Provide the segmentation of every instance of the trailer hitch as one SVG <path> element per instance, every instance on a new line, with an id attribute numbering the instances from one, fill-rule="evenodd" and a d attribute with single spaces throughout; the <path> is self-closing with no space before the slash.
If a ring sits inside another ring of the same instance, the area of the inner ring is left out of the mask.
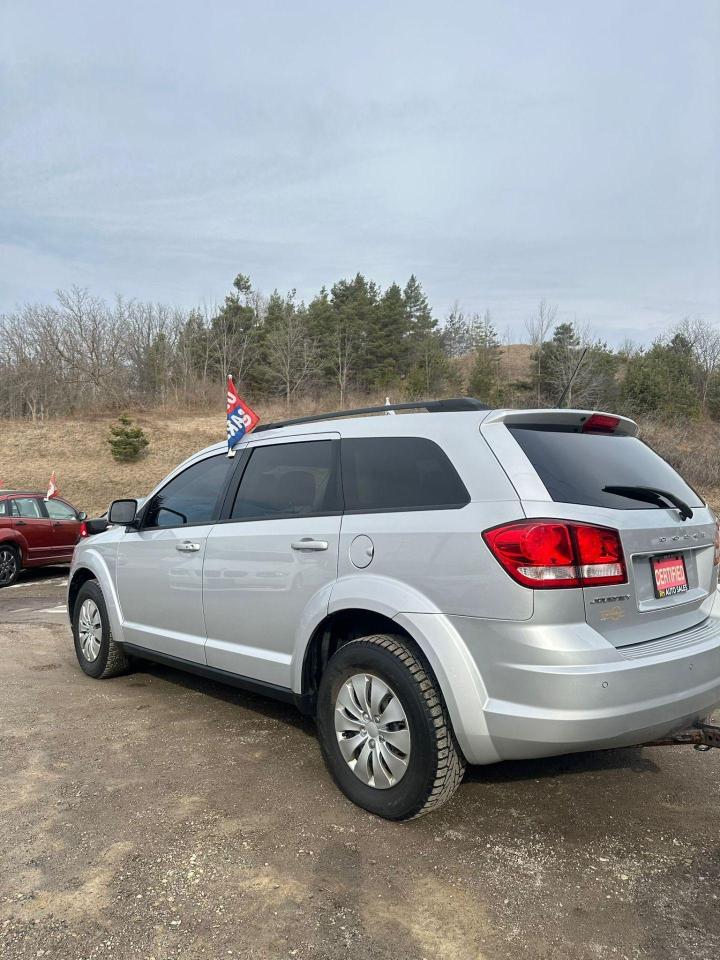
<path id="1" fill-rule="evenodd" d="M 720 725 L 716 723 L 709 717 L 689 728 L 680 731 L 668 737 L 648 742 L 642 746 L 660 746 L 686 744 L 692 745 L 696 750 L 704 752 L 714 747 L 720 749 Z"/>

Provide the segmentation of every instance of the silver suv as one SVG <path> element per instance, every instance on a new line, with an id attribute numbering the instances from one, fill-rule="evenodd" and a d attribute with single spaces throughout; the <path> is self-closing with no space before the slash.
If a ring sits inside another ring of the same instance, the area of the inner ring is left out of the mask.
<path id="1" fill-rule="evenodd" d="M 703 501 L 668 464 L 636 437 L 637 426 L 626 418 L 578 410 L 488 410 L 475 400 L 459 400 L 397 405 L 398 415 L 368 415 L 374 408 L 259 427 L 230 460 L 222 443 L 203 450 L 175 469 L 137 510 L 136 500 L 115 501 L 110 508 L 111 529 L 77 545 L 71 572 L 68 602 L 78 660 L 87 675 L 102 679 L 126 670 L 131 656 L 154 660 L 296 703 L 315 718 L 326 763 L 339 788 L 355 803 L 386 818 L 403 820 L 435 809 L 454 793 L 466 765 L 643 743 L 666 736 L 698 720 L 720 701 L 720 604 L 716 603 L 719 553 L 715 518 Z"/>

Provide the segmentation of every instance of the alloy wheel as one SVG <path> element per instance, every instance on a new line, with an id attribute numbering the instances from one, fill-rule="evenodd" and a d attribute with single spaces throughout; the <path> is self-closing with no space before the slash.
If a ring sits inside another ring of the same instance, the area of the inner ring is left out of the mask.
<path id="1" fill-rule="evenodd" d="M 5 547 L 0 549 L 0 587 L 12 582 L 17 572 L 17 557 L 13 549 Z"/>

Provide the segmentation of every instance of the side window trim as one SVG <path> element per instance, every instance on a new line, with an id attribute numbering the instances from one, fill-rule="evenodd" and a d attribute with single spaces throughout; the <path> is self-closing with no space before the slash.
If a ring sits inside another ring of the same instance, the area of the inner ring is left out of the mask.
<path id="1" fill-rule="evenodd" d="M 341 457 L 341 440 L 338 434 L 306 435 L 298 438 L 290 437 L 249 445 L 244 448 L 241 461 L 233 475 L 224 498 L 218 524 L 258 522 L 267 522 L 275 520 L 311 518 L 343 515 L 345 511 L 342 484 Z M 336 484 L 339 498 L 339 508 L 331 511 L 321 511 L 303 515 L 287 514 L 265 517 L 233 518 L 231 514 L 246 470 L 250 461 L 253 450 L 268 446 L 290 445 L 294 443 L 313 442 L 318 441 L 332 443 L 332 469 L 331 480 Z"/>
<path id="2" fill-rule="evenodd" d="M 462 502 L 416 506 L 390 507 L 378 507 L 347 509 L 344 511 L 344 515 L 384 514 L 397 513 L 422 512 L 430 512 L 450 510 L 457 510 L 465 508 L 471 501 L 467 500 Z"/>
<path id="3" fill-rule="evenodd" d="M 225 489 L 217 523 L 224 523 L 230 521 L 230 516 L 238 490 L 249 461 L 252 447 L 245 446 L 240 453 L 235 468 L 230 474 L 228 483 Z"/>
<path id="4" fill-rule="evenodd" d="M 192 521 L 184 524 L 164 525 L 163 526 L 146 524 L 146 519 L 149 514 L 149 507 L 153 499 L 160 494 L 166 487 L 192 468 L 216 457 L 228 457 L 225 452 L 216 452 L 195 460 L 182 470 L 175 474 L 160 487 L 155 490 L 141 508 L 142 514 L 141 522 L 137 532 L 159 530 L 184 529 L 190 527 L 205 526 L 212 525 L 217 522 L 228 486 L 237 469 L 229 470 L 214 505 L 210 520 Z"/>

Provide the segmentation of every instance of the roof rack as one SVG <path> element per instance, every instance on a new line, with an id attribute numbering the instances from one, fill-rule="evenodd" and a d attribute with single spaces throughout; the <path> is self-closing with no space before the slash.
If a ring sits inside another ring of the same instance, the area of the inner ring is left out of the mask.
<path id="1" fill-rule="evenodd" d="M 259 425 L 255 428 L 254 433 L 296 425 L 364 415 L 379 414 L 403 410 L 425 410 L 429 412 L 448 412 L 481 411 L 492 409 L 475 398 L 462 397 L 446 399 L 408 402 L 344 410 Z"/>

